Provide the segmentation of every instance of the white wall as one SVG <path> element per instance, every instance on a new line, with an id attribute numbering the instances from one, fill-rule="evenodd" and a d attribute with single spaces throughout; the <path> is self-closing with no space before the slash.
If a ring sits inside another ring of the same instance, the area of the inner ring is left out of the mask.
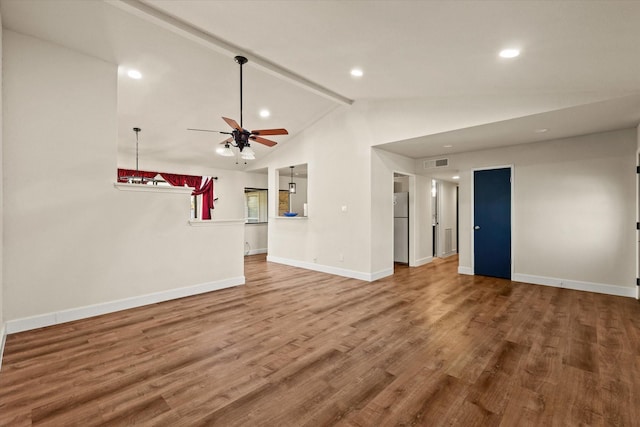
<path id="1" fill-rule="evenodd" d="M 431 219 L 430 215 L 431 207 L 431 179 L 427 177 L 416 175 L 415 178 L 416 184 L 414 201 L 416 202 L 414 216 L 417 219 L 414 222 L 416 228 L 413 237 L 413 242 L 415 250 L 414 255 L 414 260 L 409 264 L 412 266 L 418 266 L 432 261 L 432 247 L 433 241 Z"/>
<path id="2" fill-rule="evenodd" d="M 3 307 L 4 303 L 3 291 L 4 287 L 4 267 L 3 263 L 4 257 L 3 249 L 5 245 L 1 243 L 4 241 L 3 222 L 4 224 L 3 185 L 4 168 L 3 161 L 3 96 L 0 96 L 0 366 L 1 368 L 5 339 L 5 320 Z M 0 15 L 0 94 L 2 93 L 3 77 L 3 67 L 2 63 L 3 51 L 2 47 L 3 43 L 2 37 L 3 31 L 2 22 L 2 18 Z"/>
<path id="3" fill-rule="evenodd" d="M 460 271 L 472 272 L 471 202 L 472 168 L 478 168 L 510 165 L 514 166 L 513 259 L 515 279 L 535 283 L 584 288 L 591 290 L 629 295 L 635 294 L 635 244 L 632 231 L 635 220 L 635 153 L 637 145 L 635 129 L 630 129 L 589 135 L 540 143 L 514 146 L 506 148 L 453 155 L 449 156 L 451 169 L 460 171 Z M 424 159 L 419 159 L 415 165 L 420 165 Z"/>
<path id="4" fill-rule="evenodd" d="M 308 163 L 308 194 L 309 218 L 297 220 L 278 218 L 269 221 L 269 259 L 275 261 L 367 280 L 383 277 L 393 273 L 393 218 L 392 201 L 394 172 L 412 175 L 415 167 L 412 159 L 371 148 L 373 137 L 368 130 L 372 125 L 369 121 L 368 102 L 350 107 L 338 108 L 291 140 L 274 155 L 262 160 L 255 167 L 269 167 L 270 217 L 276 216 L 274 188 L 278 188 L 276 170 L 292 164 Z M 425 217 L 426 221 L 411 222 L 412 244 L 410 252 L 410 265 L 419 265 L 431 261 L 430 200 L 430 181 L 424 177 L 413 176 L 409 183 L 417 197 L 412 197 L 412 216 L 417 219 Z"/>
<path id="5" fill-rule="evenodd" d="M 244 226 L 240 221 L 212 226 L 195 227 L 188 224 L 189 210 L 189 195 L 124 191 L 114 188 L 116 161 L 116 66 L 37 39 L 5 30 L 4 37 L 4 211 L 4 318 L 13 321 L 31 316 L 59 319 L 58 313 L 87 306 L 202 285 L 217 284 L 236 284 L 243 279 L 243 240 Z M 242 197 L 242 184 L 231 184 L 232 172 L 220 178 L 216 188 L 219 199 L 214 216 L 223 219 L 242 218 Z"/>
<path id="6" fill-rule="evenodd" d="M 245 246 L 244 251 L 245 255 L 252 255 L 262 253 L 267 253 L 268 249 L 268 223 L 258 223 L 256 224 L 246 224 L 244 236 Z"/>
<path id="7" fill-rule="evenodd" d="M 270 208 L 269 231 L 269 259 L 280 262 L 367 279 L 371 270 L 370 195 L 370 141 L 366 132 L 362 132 L 363 126 L 361 114 L 347 107 L 341 107 L 290 140 L 274 154 L 262 160 L 256 167 L 269 167 L 269 202 Z M 276 169 L 304 163 L 308 164 L 308 182 L 307 186 L 308 218 L 271 218 L 277 215 L 276 205 L 278 182 L 276 176 Z"/>
<path id="8" fill-rule="evenodd" d="M 393 272 L 393 211 L 392 200 L 394 189 L 394 173 L 409 175 L 408 188 L 410 195 L 410 245 L 409 262 L 410 266 L 422 265 L 432 260 L 431 247 L 432 243 L 430 214 L 431 206 L 430 187 L 431 181 L 426 177 L 414 175 L 415 169 L 414 160 L 409 158 L 374 148 L 372 152 L 372 205 L 371 209 L 372 221 L 372 272 L 379 276 L 383 271 L 389 274 Z"/>

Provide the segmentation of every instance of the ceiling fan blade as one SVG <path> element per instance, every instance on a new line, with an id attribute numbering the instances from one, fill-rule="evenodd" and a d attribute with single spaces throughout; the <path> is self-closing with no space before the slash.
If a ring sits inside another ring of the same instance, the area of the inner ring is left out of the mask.
<path id="1" fill-rule="evenodd" d="M 237 130 L 241 132 L 242 132 L 242 129 L 238 123 L 234 120 L 229 118 L 223 117 L 222 118 L 228 125 Z"/>
<path id="2" fill-rule="evenodd" d="M 230 134 L 230 132 L 221 131 L 215 130 L 203 129 L 187 128 L 187 130 L 191 131 L 195 131 L 208 132 L 226 134 Z"/>
<path id="3" fill-rule="evenodd" d="M 279 129 L 271 129 L 253 130 L 252 129 L 251 134 L 256 135 L 262 135 L 260 136 L 267 135 L 287 135 L 288 133 L 287 129 L 281 128 L 277 128 Z"/>
<path id="4" fill-rule="evenodd" d="M 254 141 L 258 142 L 267 146 L 272 147 L 276 145 L 277 143 L 273 141 L 257 136 L 250 136 L 250 139 Z"/>

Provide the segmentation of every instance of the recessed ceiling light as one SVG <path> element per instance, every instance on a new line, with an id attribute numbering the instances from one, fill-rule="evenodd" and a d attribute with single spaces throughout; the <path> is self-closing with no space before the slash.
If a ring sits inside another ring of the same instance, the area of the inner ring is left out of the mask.
<path id="1" fill-rule="evenodd" d="M 444 145 L 443 148 L 451 148 L 454 146 L 450 144 L 446 144 L 448 145 Z"/>
<path id="2" fill-rule="evenodd" d="M 142 74 L 137 70 L 133 69 L 130 69 L 127 73 L 128 76 L 133 79 L 140 79 L 142 78 Z"/>
<path id="3" fill-rule="evenodd" d="M 548 131 L 548 129 L 546 128 L 538 128 L 540 129 L 535 129 L 534 132 L 537 133 L 544 133 Z"/>
<path id="4" fill-rule="evenodd" d="M 361 69 L 357 68 L 353 68 L 350 72 L 353 77 L 361 77 L 363 76 L 363 72 Z"/>
<path id="5" fill-rule="evenodd" d="M 270 111 L 266 109 L 261 109 L 259 113 L 260 117 L 265 118 L 269 117 L 270 115 Z"/>
<path id="6" fill-rule="evenodd" d="M 508 49 L 504 49 L 500 51 L 499 56 L 503 58 L 514 58 L 520 55 L 520 50 L 518 49 L 510 48 Z"/>
<path id="7" fill-rule="evenodd" d="M 456 176 L 453 176 L 452 179 L 457 180 L 460 178 L 457 174 Z"/>

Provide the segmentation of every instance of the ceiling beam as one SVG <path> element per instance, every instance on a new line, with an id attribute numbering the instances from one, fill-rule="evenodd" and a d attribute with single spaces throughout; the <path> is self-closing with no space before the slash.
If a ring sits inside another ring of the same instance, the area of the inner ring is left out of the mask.
<path id="1" fill-rule="evenodd" d="M 329 89 L 307 79 L 267 59 L 247 51 L 238 46 L 221 39 L 182 20 L 159 10 L 138 0 L 105 0 L 110 4 L 189 39 L 217 52 L 227 55 L 231 58 L 241 55 L 249 59 L 250 64 L 257 67 L 270 74 L 287 81 L 323 97 L 343 105 L 351 105 L 354 101 Z"/>

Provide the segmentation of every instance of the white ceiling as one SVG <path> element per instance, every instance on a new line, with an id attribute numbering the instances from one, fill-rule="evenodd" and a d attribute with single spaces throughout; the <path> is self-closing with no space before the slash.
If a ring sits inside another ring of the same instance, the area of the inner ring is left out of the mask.
<path id="1" fill-rule="evenodd" d="M 546 108 L 526 117 L 469 127 L 461 119 L 455 131 L 425 135 L 416 132 L 412 138 L 401 141 L 385 141 L 381 148 L 416 158 L 555 138 L 637 125 L 640 121 L 640 2 L 630 1 L 269 1 L 113 0 L 105 2 L 1 0 L 3 27 L 59 43 L 119 65 L 119 166 L 131 167 L 135 145 L 133 126 L 141 126 L 140 165 L 169 166 L 179 171 L 210 167 L 238 169 L 233 161 L 213 154 L 223 135 L 187 132 L 186 127 L 227 130 L 221 115 L 239 120 L 238 66 L 232 59 L 239 52 L 251 59 L 245 68 L 244 124 L 248 128 L 286 127 L 291 135 L 274 137 L 280 144 L 272 149 L 253 144 L 259 158 L 274 154 L 297 134 L 335 108 L 346 103 L 412 99 L 435 103 L 442 97 L 479 100 L 486 98 L 545 96 L 562 101 L 579 95 L 598 101 L 566 108 Z M 499 58 L 496 52 L 511 45 L 522 49 L 522 55 L 512 61 Z M 133 81 L 124 75 L 127 68 L 138 68 L 145 77 Z M 356 65 L 365 71 L 361 79 L 352 78 L 348 71 Z M 270 108 L 272 116 L 265 120 L 256 115 L 260 108 Z M 549 128 L 545 134 L 532 133 L 536 128 Z"/>
<path id="2" fill-rule="evenodd" d="M 640 124 L 640 95 L 629 95 L 629 96 L 567 108 L 476 126 L 383 144 L 376 147 L 414 158 L 432 157 L 471 151 L 544 141 L 613 130 L 634 127 Z"/>

